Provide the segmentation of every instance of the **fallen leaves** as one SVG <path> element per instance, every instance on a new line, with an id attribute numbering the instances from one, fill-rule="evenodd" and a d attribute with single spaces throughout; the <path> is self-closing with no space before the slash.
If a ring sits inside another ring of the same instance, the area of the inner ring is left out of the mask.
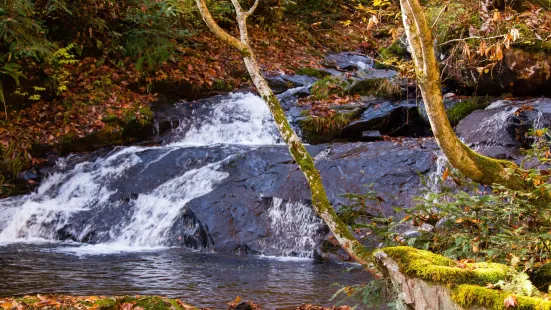
<path id="1" fill-rule="evenodd" d="M 87 310 L 95 310 L 107 308 L 111 309 L 128 310 L 145 310 L 153 308 L 167 310 L 201 310 L 197 308 L 185 303 L 178 299 L 171 299 L 154 296 L 125 296 L 117 297 L 95 296 L 76 296 L 54 295 L 38 295 L 34 296 L 26 296 L 18 298 L 0 298 L 0 307 L 5 310 L 47 309 L 64 309 Z"/>

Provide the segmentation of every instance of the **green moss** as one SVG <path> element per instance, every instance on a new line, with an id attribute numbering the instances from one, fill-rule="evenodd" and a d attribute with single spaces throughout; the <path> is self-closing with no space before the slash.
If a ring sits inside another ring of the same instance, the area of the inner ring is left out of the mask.
<path id="1" fill-rule="evenodd" d="M 311 89 L 311 96 L 316 100 L 324 100 L 329 99 L 330 95 L 344 96 L 345 92 L 344 90 L 348 83 L 347 82 L 334 77 L 326 77 L 321 79 L 314 83 Z"/>
<path id="2" fill-rule="evenodd" d="M 462 101 L 455 104 L 454 106 L 447 110 L 447 115 L 452 125 L 456 124 L 461 120 L 476 110 L 486 108 L 489 104 L 492 98 L 488 97 L 472 97 Z"/>
<path id="3" fill-rule="evenodd" d="M 370 95 L 379 98 L 393 100 L 397 100 L 402 99 L 403 92 L 401 86 L 397 82 L 397 81 L 386 78 L 377 78 L 373 79 L 369 79 L 363 80 L 358 82 L 347 91 L 351 94 Z"/>
<path id="4" fill-rule="evenodd" d="M 393 44 L 387 47 L 383 47 L 378 50 L 378 54 L 379 56 L 383 61 L 393 57 L 399 58 L 403 58 L 409 54 L 406 47 L 398 40 L 396 40 Z M 389 67 L 379 62 L 375 62 L 375 68 L 378 69 L 386 69 Z"/>
<path id="5" fill-rule="evenodd" d="M 116 124 L 121 122 L 117 116 L 113 114 L 109 114 L 102 118 L 102 122 L 109 124 Z"/>
<path id="6" fill-rule="evenodd" d="M 117 300 L 114 298 L 102 298 L 104 299 L 100 299 L 94 302 L 94 305 L 98 307 L 100 309 L 112 309 L 117 304 Z"/>
<path id="7" fill-rule="evenodd" d="M 295 70 L 295 74 L 299 75 L 303 75 L 313 77 L 319 78 L 321 79 L 326 77 L 330 75 L 330 73 L 326 72 L 325 71 L 313 68 L 302 68 Z"/>
<path id="8" fill-rule="evenodd" d="M 186 304 L 187 308 L 182 306 L 174 299 L 165 298 L 157 296 L 146 296 L 138 297 L 124 296 L 126 297 L 112 298 L 103 298 L 98 300 L 94 302 L 94 306 L 104 310 L 119 309 L 123 304 L 128 303 L 132 304 L 134 309 L 140 307 L 146 310 L 177 310 L 196 309 Z"/>
<path id="9" fill-rule="evenodd" d="M 15 300 L 19 303 L 24 303 L 27 305 L 31 306 L 35 303 L 41 300 L 37 297 L 33 296 L 23 296 L 25 297 L 18 298 Z"/>
<path id="10" fill-rule="evenodd" d="M 506 278 L 507 274 L 510 270 L 507 266 L 495 263 L 467 263 L 465 268 L 459 268 L 456 262 L 443 256 L 432 253 L 428 251 L 420 250 L 414 248 L 401 246 L 381 249 L 382 251 L 399 264 L 401 272 L 409 276 L 420 278 L 424 280 L 446 284 L 474 284 L 485 285 L 488 283 L 495 283 Z"/>
<path id="11" fill-rule="evenodd" d="M 310 143 L 315 144 L 331 142 L 340 135 L 342 129 L 352 122 L 352 121 L 360 116 L 363 111 L 361 108 L 357 108 L 345 113 L 335 113 L 334 115 L 326 117 L 315 117 L 309 116 L 299 121 L 299 125 L 302 131 L 303 137 Z"/>
<path id="12" fill-rule="evenodd" d="M 465 308 L 478 306 L 496 310 L 506 309 L 504 303 L 505 299 L 513 294 L 505 292 L 474 285 L 463 284 L 456 287 L 452 290 L 452 300 Z M 551 301 L 536 297 L 531 297 L 514 295 L 515 298 L 518 304 L 514 309 L 547 310 L 551 309 Z"/>

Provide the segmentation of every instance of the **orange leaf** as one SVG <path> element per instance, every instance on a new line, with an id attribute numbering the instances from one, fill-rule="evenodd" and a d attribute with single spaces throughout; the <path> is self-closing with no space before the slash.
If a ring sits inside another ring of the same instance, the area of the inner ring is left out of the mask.
<path id="1" fill-rule="evenodd" d="M 1 305 L 2 308 L 5 309 L 11 309 L 12 307 L 12 303 L 11 303 L 7 301 L 2 304 Z"/>
<path id="2" fill-rule="evenodd" d="M 443 171 L 442 179 L 445 181 L 449 176 L 449 168 L 446 168 L 444 172 Z"/>

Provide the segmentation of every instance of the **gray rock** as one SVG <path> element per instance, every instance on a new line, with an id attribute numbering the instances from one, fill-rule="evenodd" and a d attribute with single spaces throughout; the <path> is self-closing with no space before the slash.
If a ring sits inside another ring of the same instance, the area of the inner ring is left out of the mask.
<path id="1" fill-rule="evenodd" d="M 325 60 L 327 67 L 334 67 L 334 68 L 346 71 L 358 70 L 359 69 L 364 70 L 373 67 L 373 60 L 366 56 L 361 54 L 350 52 L 341 52 L 343 53 L 332 54 L 328 55 Z"/>
<path id="2" fill-rule="evenodd" d="M 270 86 L 276 95 L 284 92 L 290 89 L 302 86 L 310 85 L 316 82 L 319 78 L 309 76 L 301 75 L 289 75 L 281 74 L 283 75 L 267 76 L 265 78 Z"/>
<path id="3" fill-rule="evenodd" d="M 470 147 L 484 155 L 496 158 L 513 159 L 519 159 L 520 155 L 519 148 L 530 148 L 532 141 L 525 136 L 531 128 L 543 128 L 551 126 L 551 99 L 543 98 L 542 99 L 504 102 L 500 102 L 494 105 L 492 109 L 480 110 L 475 111 L 460 122 L 456 128 L 456 132 L 461 139 Z"/>
<path id="4" fill-rule="evenodd" d="M 227 177 L 217 182 L 212 191 L 183 205 L 181 213 L 170 230 L 166 239 L 166 246 L 182 246 L 233 254 L 302 255 L 316 251 L 322 253 L 320 246 L 329 230 L 314 214 L 310 204 L 310 191 L 302 173 L 292 161 L 285 145 L 254 147 L 242 146 L 212 147 L 152 148 L 128 156 L 139 156 L 139 163 L 115 178 L 105 179 L 105 187 L 113 192 L 107 203 L 79 212 L 75 212 L 67 222 L 59 224 L 61 228 L 57 230 L 58 238 L 93 243 L 107 242 L 111 235 L 117 235 L 122 223 L 129 221 L 132 216 L 134 203 L 140 195 L 149 193 L 156 188 L 186 171 L 202 167 L 206 164 L 218 162 L 232 155 L 231 159 L 225 160 L 217 170 L 229 173 Z M 377 191 L 384 200 L 382 211 L 387 215 L 394 214 L 393 206 L 408 207 L 412 204 L 411 197 L 419 193 L 422 187 L 419 175 L 427 174 L 433 166 L 435 142 L 411 140 L 400 143 L 388 142 L 343 144 L 310 146 L 309 151 L 315 157 L 332 205 L 341 205 L 347 202 L 340 194 L 348 192 L 363 193 L 366 189 L 363 185 L 374 183 L 373 190 Z M 277 213 L 282 220 L 273 222 Z M 95 162 L 90 162 L 90 169 L 94 169 Z M 121 156 L 120 161 L 126 160 L 125 156 Z"/>
<path id="5" fill-rule="evenodd" d="M 341 137 L 351 139 L 357 139 L 363 136 L 363 132 L 368 131 L 377 130 L 383 135 L 393 136 L 418 137 L 426 135 L 428 127 L 420 118 L 415 101 L 409 100 L 399 102 L 379 101 L 371 102 L 368 107 L 359 118 L 342 129 Z"/>

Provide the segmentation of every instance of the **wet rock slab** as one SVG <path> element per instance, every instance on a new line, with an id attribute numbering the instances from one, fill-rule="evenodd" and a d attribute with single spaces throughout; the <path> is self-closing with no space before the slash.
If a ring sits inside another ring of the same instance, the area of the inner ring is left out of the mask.
<path id="1" fill-rule="evenodd" d="M 216 163 L 218 172 L 226 173 L 225 177 L 214 182 L 213 190 L 186 203 L 176 200 L 181 206 L 181 212 L 167 236 L 166 245 L 206 248 L 222 253 L 280 255 L 311 255 L 314 250 L 319 250 L 320 244 L 327 235 L 328 229 L 313 213 L 310 203 L 310 192 L 303 175 L 289 154 L 286 145 L 271 146 L 185 147 L 147 149 L 133 154 L 139 157 L 139 163 L 133 166 L 118 177 L 105 179 L 105 187 L 113 193 L 106 204 L 100 207 L 73 214 L 67 224 L 58 230 L 59 238 L 94 243 L 107 242 L 121 224 L 132 217 L 134 203 L 140 196 L 149 194 L 166 182 L 188 171 Z M 419 193 L 422 187 L 419 175 L 428 174 L 433 166 L 436 144 L 430 140 L 411 140 L 401 142 L 356 143 L 310 146 L 309 151 L 315 158 L 330 200 L 337 207 L 348 202 L 340 195 L 349 192 L 364 193 L 367 189 L 365 185 L 374 184 L 373 189 L 378 192 L 385 201 L 381 210 L 387 215 L 393 214 L 393 206 L 409 207 L 412 203 L 411 197 Z"/>

